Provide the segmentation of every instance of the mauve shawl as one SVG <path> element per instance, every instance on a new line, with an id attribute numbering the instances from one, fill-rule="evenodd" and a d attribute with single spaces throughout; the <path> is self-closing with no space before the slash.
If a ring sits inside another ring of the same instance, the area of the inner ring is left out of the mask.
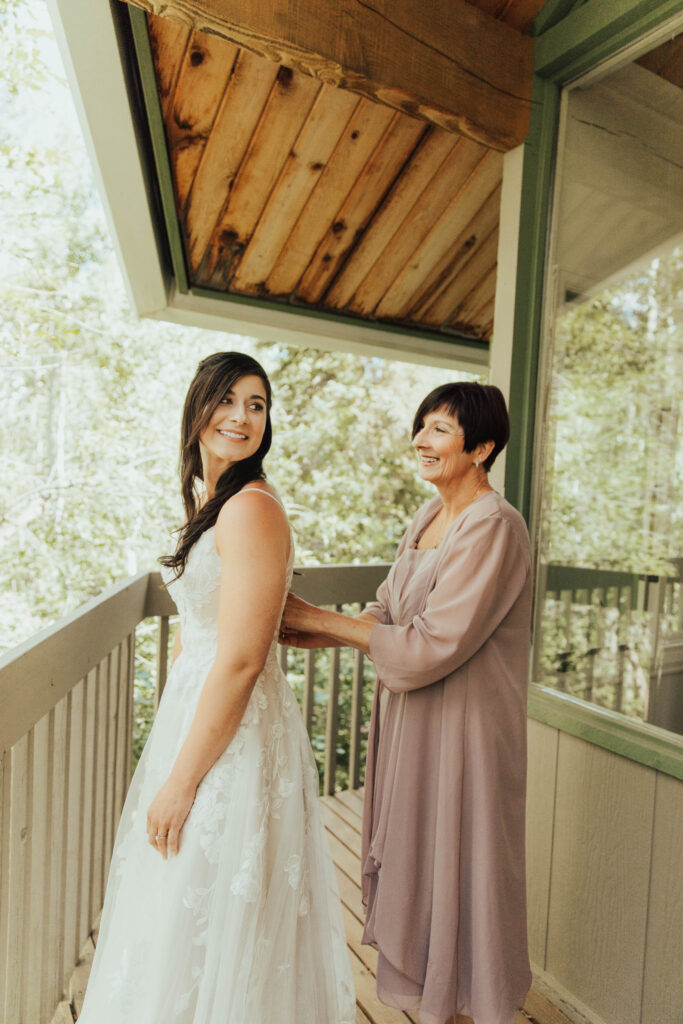
<path id="1" fill-rule="evenodd" d="M 372 630 L 369 648 L 378 676 L 368 744 L 363 831 L 363 900 L 367 913 L 363 941 L 378 949 L 377 990 L 385 1004 L 419 1012 L 423 1024 L 441 1024 L 456 1012 L 474 1018 L 476 1024 L 511 1024 L 531 984 L 526 929 L 524 830 L 525 825 L 526 703 L 531 598 L 530 548 L 526 526 L 520 514 L 495 492 L 488 492 L 465 509 L 447 531 L 438 549 L 419 551 L 414 545 L 442 504 L 438 496 L 420 509 L 402 540 L 393 567 L 368 610 L 380 621 Z"/>

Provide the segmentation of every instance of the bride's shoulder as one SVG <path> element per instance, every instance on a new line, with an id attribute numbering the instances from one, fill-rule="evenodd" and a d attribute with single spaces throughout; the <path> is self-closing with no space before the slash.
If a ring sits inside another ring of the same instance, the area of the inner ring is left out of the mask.
<path id="1" fill-rule="evenodd" d="M 263 480 L 257 480 L 246 484 L 242 489 L 229 500 L 234 501 L 244 496 L 255 494 L 260 495 L 265 495 L 276 501 L 284 511 L 284 504 L 279 494 L 274 486 L 268 482 Z"/>
<path id="2" fill-rule="evenodd" d="M 222 536 L 229 534 L 247 537 L 276 531 L 284 533 L 289 531 L 287 516 L 281 500 L 274 488 L 262 481 L 246 484 L 242 489 L 226 501 L 219 512 L 216 523 L 216 533 L 217 547 Z"/>

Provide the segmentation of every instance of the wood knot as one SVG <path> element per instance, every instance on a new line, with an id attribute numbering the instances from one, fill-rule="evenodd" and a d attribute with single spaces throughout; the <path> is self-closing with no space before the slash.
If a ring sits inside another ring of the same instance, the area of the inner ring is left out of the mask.
<path id="1" fill-rule="evenodd" d="M 220 245 L 226 247 L 230 246 L 238 241 L 238 235 L 236 231 L 228 228 L 223 230 L 220 234 Z"/>
<path id="2" fill-rule="evenodd" d="M 354 130 L 351 134 L 351 139 L 354 140 L 358 138 L 359 132 L 356 130 Z"/>
<path id="3" fill-rule="evenodd" d="M 200 49 L 193 49 L 190 55 L 190 62 L 193 67 L 197 67 L 203 63 L 205 59 L 205 52 Z"/>
<path id="4" fill-rule="evenodd" d="M 332 228 L 332 232 L 337 235 L 344 231 L 346 227 L 345 220 L 338 220 L 333 223 Z"/>
<path id="5" fill-rule="evenodd" d="M 293 78 L 293 71 L 291 68 L 284 66 L 280 66 L 275 80 L 285 89 L 291 85 Z"/>
<path id="6" fill-rule="evenodd" d="M 322 258 L 322 263 L 327 264 L 331 261 L 332 257 L 330 253 L 325 253 Z"/>
<path id="7" fill-rule="evenodd" d="M 321 171 L 324 166 L 324 165 L 321 161 L 317 161 L 310 164 L 310 169 L 314 171 L 319 171 L 320 169 Z"/>

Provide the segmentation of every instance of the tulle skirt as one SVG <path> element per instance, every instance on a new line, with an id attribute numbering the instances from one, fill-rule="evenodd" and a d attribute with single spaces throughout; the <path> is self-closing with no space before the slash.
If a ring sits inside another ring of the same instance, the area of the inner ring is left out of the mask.
<path id="1" fill-rule="evenodd" d="M 273 649 L 235 738 L 202 782 L 181 835 L 180 854 L 165 861 L 146 841 L 147 807 L 166 778 L 189 728 L 210 660 L 185 649 L 174 665 L 155 722 L 128 793 L 115 844 L 96 953 L 79 1024 L 221 1024 L 353 1024 L 355 1003 L 336 882 L 319 814 L 317 770 L 296 701 L 277 664 Z"/>

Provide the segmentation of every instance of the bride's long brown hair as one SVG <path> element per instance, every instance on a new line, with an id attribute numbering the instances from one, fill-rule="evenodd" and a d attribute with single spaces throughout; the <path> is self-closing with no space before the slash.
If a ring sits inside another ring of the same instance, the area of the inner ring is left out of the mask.
<path id="1" fill-rule="evenodd" d="M 175 553 L 160 558 L 161 564 L 174 570 L 175 578 L 179 578 L 185 569 L 189 552 L 202 534 L 213 526 L 223 505 L 249 481 L 265 478 L 262 462 L 271 445 L 272 431 L 270 416 L 271 402 L 271 389 L 269 380 L 262 366 L 250 356 L 237 352 L 218 352 L 200 361 L 187 393 L 182 418 L 180 466 L 181 490 L 185 513 L 185 525 L 180 529 Z M 199 438 L 221 401 L 240 379 L 251 375 L 258 376 L 263 382 L 266 395 L 266 422 L 262 440 L 257 451 L 248 457 L 231 465 L 218 479 L 214 496 L 201 506 L 199 482 L 203 480 L 203 474 Z"/>

